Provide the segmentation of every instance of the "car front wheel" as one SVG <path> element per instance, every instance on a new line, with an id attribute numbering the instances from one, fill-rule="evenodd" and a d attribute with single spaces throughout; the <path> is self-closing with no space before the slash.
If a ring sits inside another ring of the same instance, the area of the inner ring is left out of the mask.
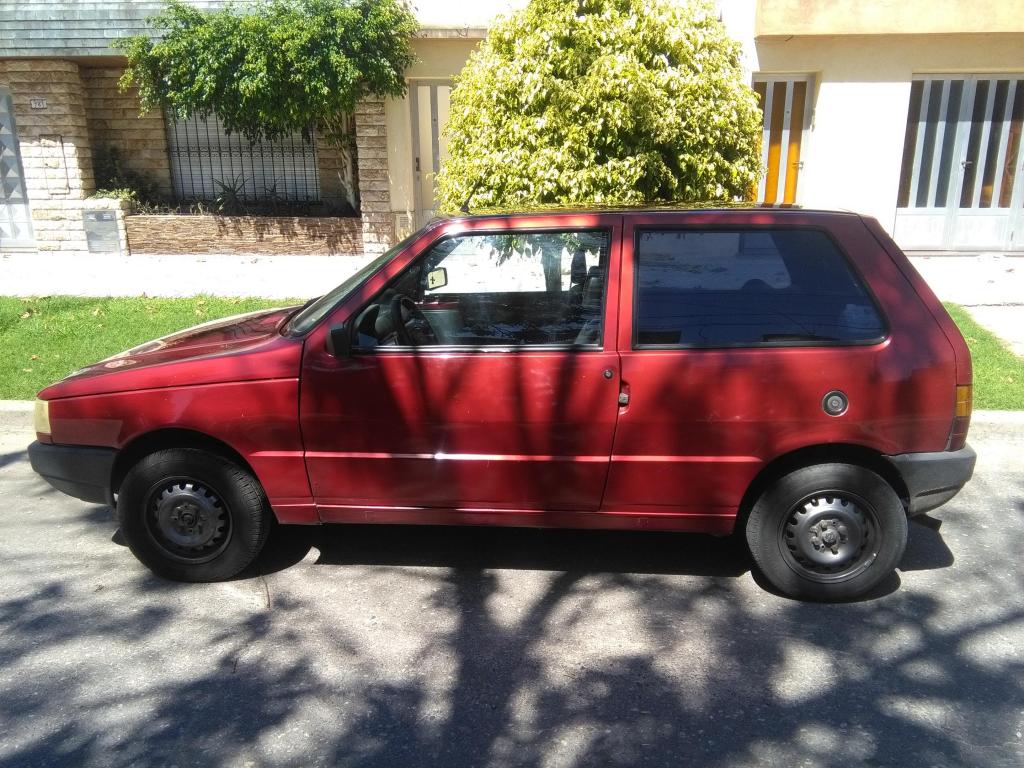
<path id="1" fill-rule="evenodd" d="M 192 582 L 213 582 L 233 577 L 253 561 L 262 549 L 269 530 L 271 514 L 264 492 L 256 479 L 245 469 L 215 454 L 195 449 L 167 449 L 150 454 L 141 460 L 128 472 L 119 489 L 117 512 L 123 536 L 136 557 L 156 574 L 174 580 Z"/>
<path id="2" fill-rule="evenodd" d="M 751 555 L 763 576 L 783 594 L 802 599 L 821 601 L 848 600 L 863 596 L 894 572 L 906 546 L 908 525 L 903 505 L 892 487 L 876 473 L 856 465 L 832 463 L 805 467 L 785 475 L 772 484 L 756 502 L 747 521 L 746 536 Z"/>

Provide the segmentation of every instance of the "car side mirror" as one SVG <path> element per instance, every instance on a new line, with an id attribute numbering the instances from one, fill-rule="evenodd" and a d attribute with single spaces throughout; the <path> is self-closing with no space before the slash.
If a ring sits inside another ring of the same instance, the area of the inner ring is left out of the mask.
<path id="1" fill-rule="evenodd" d="M 343 359 L 351 356 L 352 346 L 352 338 L 351 329 L 347 323 L 339 326 L 331 327 L 327 340 L 327 349 L 330 354 L 338 359 Z"/>
<path id="2" fill-rule="evenodd" d="M 426 286 L 427 290 L 436 290 L 445 287 L 448 283 L 447 270 L 443 267 L 439 267 L 428 272 L 426 278 Z"/>

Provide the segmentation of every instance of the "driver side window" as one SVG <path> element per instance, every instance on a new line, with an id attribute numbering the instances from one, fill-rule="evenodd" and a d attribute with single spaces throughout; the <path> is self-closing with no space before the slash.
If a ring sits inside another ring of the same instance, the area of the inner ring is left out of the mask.
<path id="1" fill-rule="evenodd" d="M 356 348 L 457 346 L 472 347 L 567 346 L 597 348 L 601 345 L 609 234 L 603 231 L 549 231 L 539 232 L 468 234 L 441 240 L 387 286 L 355 319 L 355 342 Z"/>

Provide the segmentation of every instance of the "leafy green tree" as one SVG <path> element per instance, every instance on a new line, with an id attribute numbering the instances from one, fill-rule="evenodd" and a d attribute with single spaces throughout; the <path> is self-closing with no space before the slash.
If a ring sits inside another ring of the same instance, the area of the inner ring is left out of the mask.
<path id="1" fill-rule="evenodd" d="M 447 135 L 450 156 L 437 179 L 440 207 L 451 212 L 467 203 L 474 208 L 512 208 L 525 205 L 579 203 L 623 204 L 731 199 L 749 197 L 760 172 L 761 117 L 754 91 L 742 81 L 739 45 L 728 37 L 709 0 L 532 0 L 526 8 L 496 23 L 457 79 L 452 95 Z"/>
<path id="2" fill-rule="evenodd" d="M 252 140 L 272 138 L 319 124 L 330 130 L 352 112 L 358 99 L 367 95 L 400 96 L 406 92 L 404 71 L 415 61 L 410 42 L 418 24 L 404 0 L 263 0 L 253 5 L 228 5 L 220 10 L 205 11 L 176 0 L 171 0 L 151 21 L 157 40 L 144 35 L 127 38 L 120 43 L 129 61 L 121 87 L 138 86 L 142 109 L 167 108 L 179 116 L 217 114 L 228 131 L 242 133 Z"/>

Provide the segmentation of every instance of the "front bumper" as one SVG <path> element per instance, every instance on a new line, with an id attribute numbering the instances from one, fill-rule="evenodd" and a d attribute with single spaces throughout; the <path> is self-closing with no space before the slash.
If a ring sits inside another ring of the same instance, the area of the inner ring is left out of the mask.
<path id="1" fill-rule="evenodd" d="M 899 473 L 907 487 L 909 499 L 908 515 L 916 515 L 935 509 L 953 498 L 971 478 L 976 463 L 976 453 L 969 445 L 958 451 L 901 454 L 886 457 Z"/>
<path id="2" fill-rule="evenodd" d="M 111 484 L 112 470 L 117 454 L 116 449 L 81 446 L 44 444 L 37 441 L 29 445 L 28 452 L 32 468 L 55 489 L 73 497 L 89 502 L 111 504 Z"/>

